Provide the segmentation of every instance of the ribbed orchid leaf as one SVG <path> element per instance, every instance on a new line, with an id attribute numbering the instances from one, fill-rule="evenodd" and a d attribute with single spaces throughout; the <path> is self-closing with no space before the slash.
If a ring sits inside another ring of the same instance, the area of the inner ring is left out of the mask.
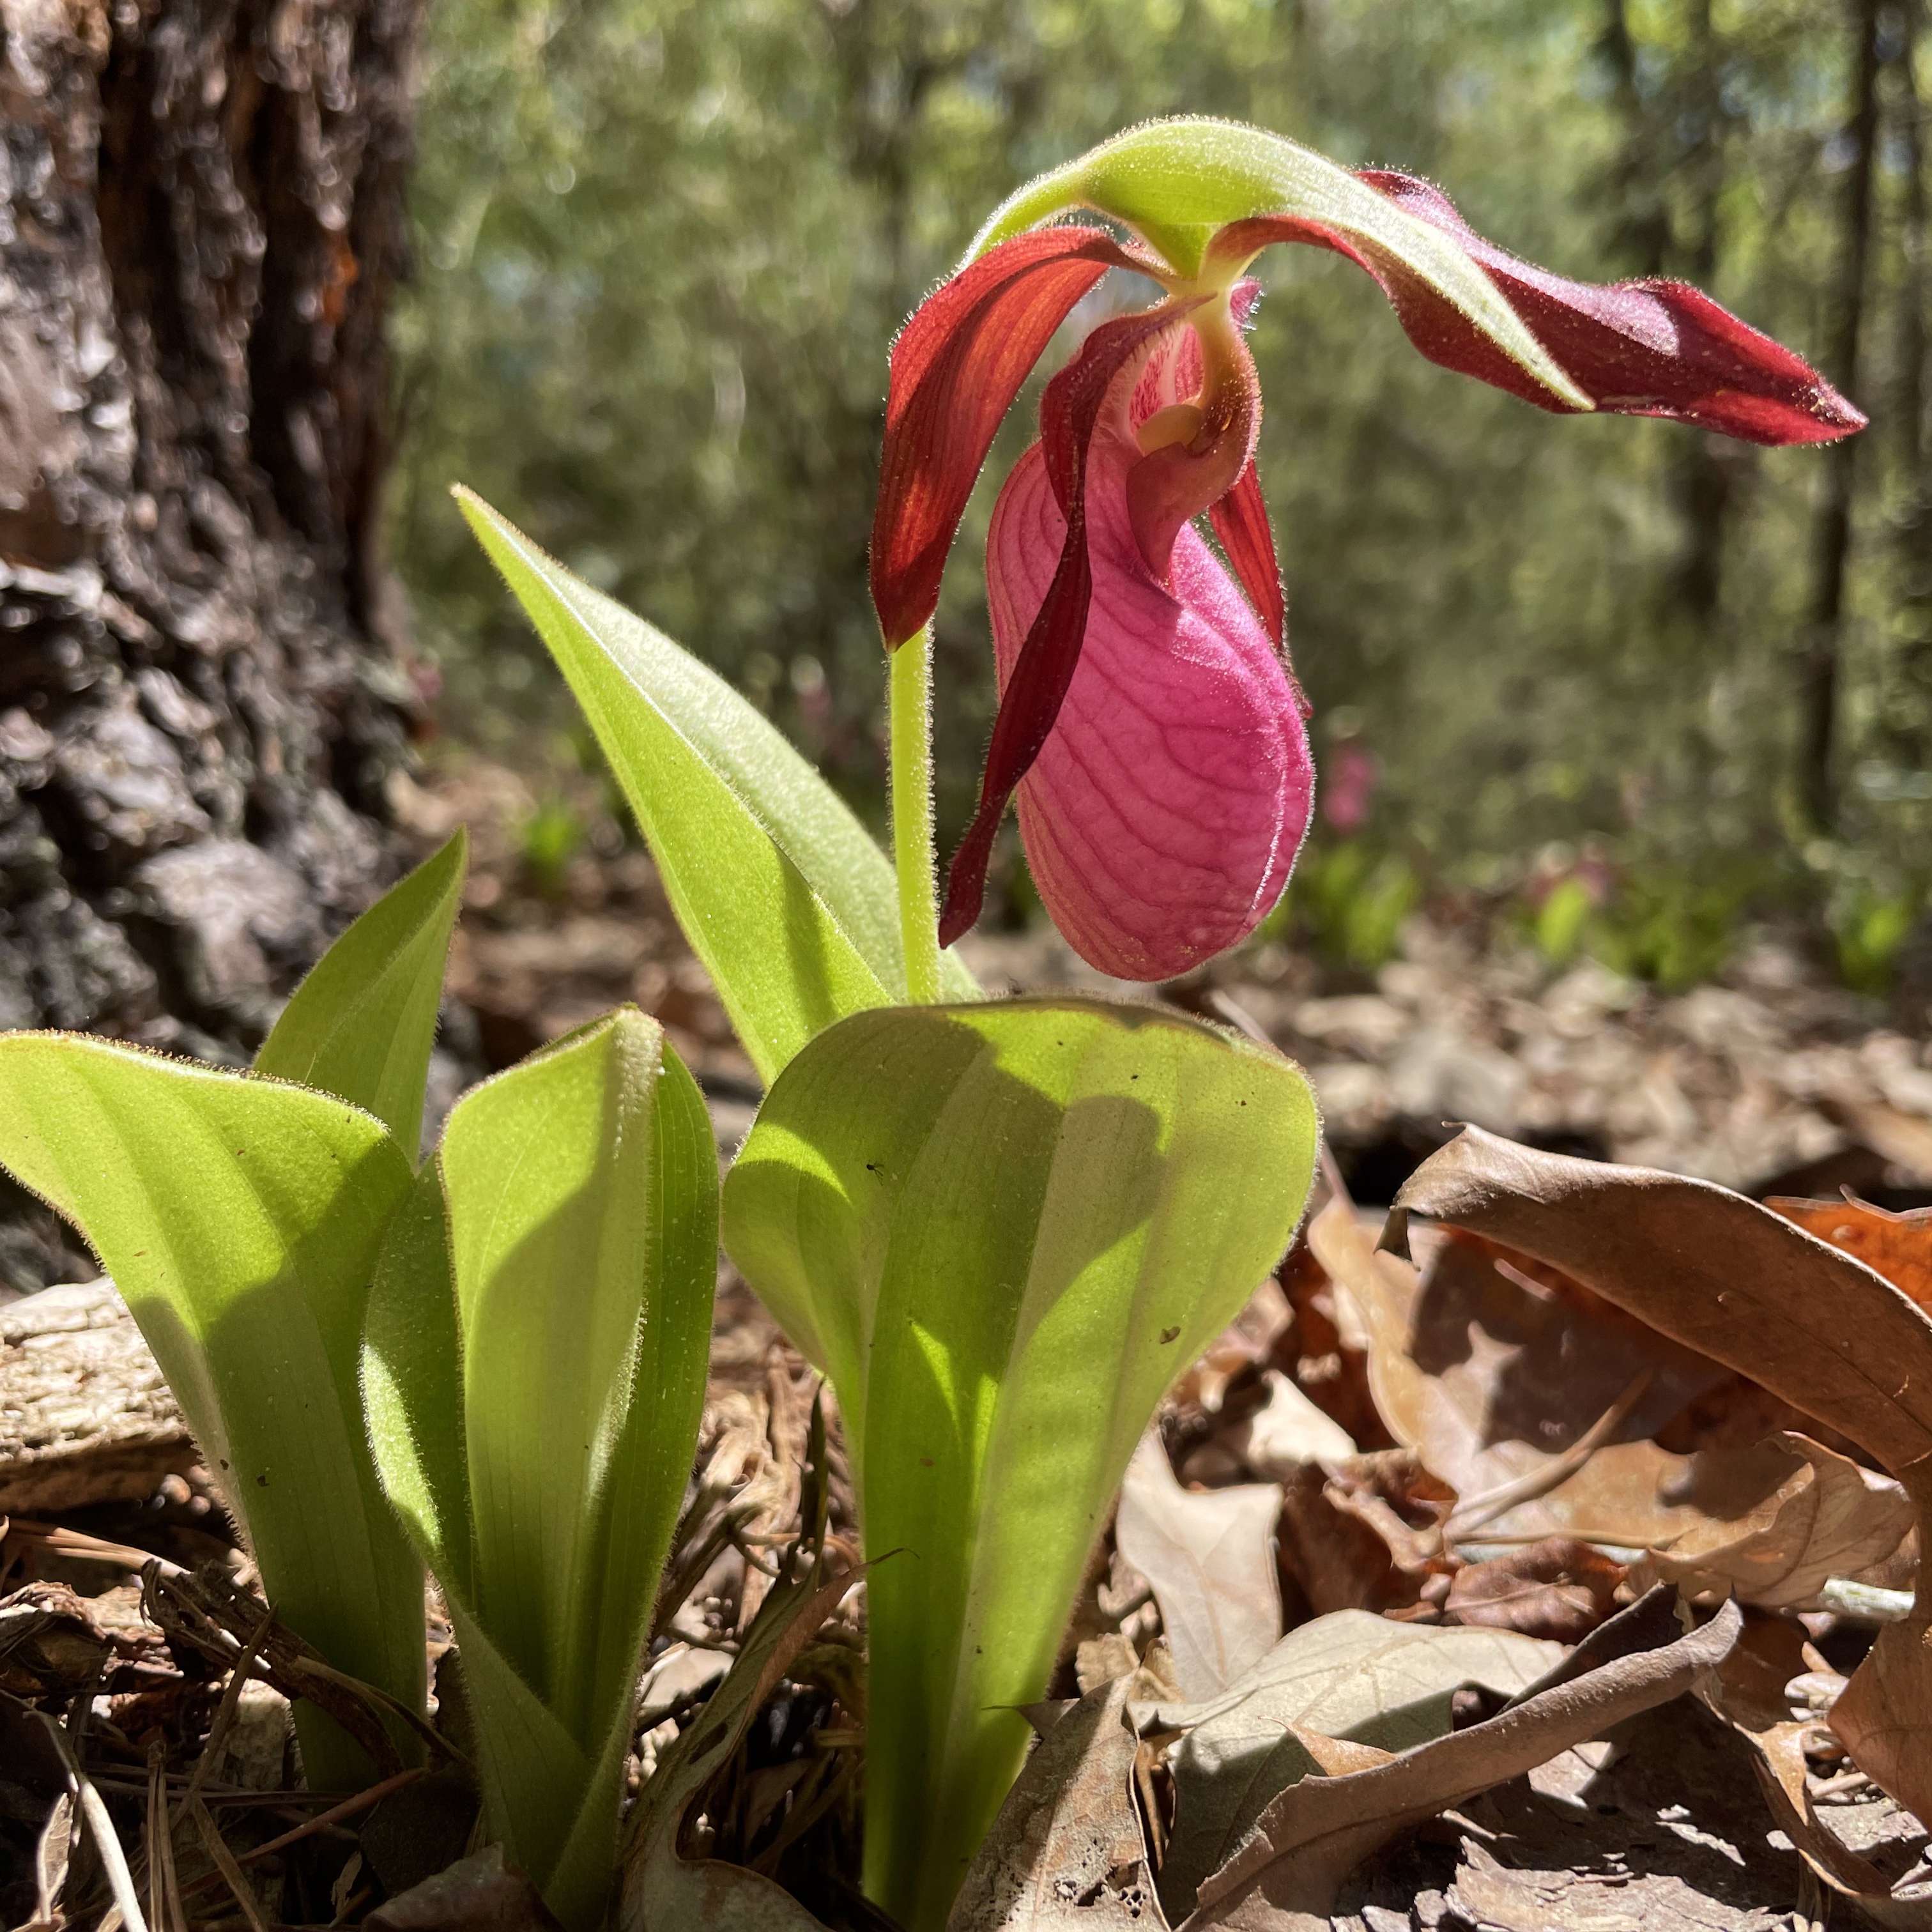
<path id="1" fill-rule="evenodd" d="M 599 1922 L 613 1876 L 622 1775 L 642 1651 L 691 1464 L 703 1402 L 717 1244 L 716 1156 L 703 1099 L 654 1020 L 627 1006 L 566 1037 L 464 1097 L 393 1228 L 370 1300 L 362 1375 L 376 1463 L 392 1502 L 442 1588 L 457 1628 L 489 1822 L 572 1932 Z"/>
<path id="2" fill-rule="evenodd" d="M 1133 1448 L 1164 1390 L 1238 1310 L 1278 1258 L 1300 1216 L 1316 1155 L 1317 1113 L 1302 1074 L 1281 1058 L 1156 1010 L 1070 999 L 890 1010 L 854 1016 L 815 1039 L 773 1085 L 724 1190 L 726 1247 L 790 1337 L 835 1382 L 854 1465 L 872 1577 L 866 1859 L 868 1893 L 914 1932 L 938 1928 L 1024 1756 L 1028 1729 L 1016 1709 L 1042 1695 L 1082 1568 Z"/>
<path id="3" fill-rule="evenodd" d="M 256 1071 L 320 1089 L 362 1107 L 384 1123 L 412 1163 L 418 1150 L 428 1068 L 434 1043 L 442 980 L 466 868 L 467 836 L 460 827 L 440 850 L 392 888 L 347 928 L 299 986 L 256 1055 Z"/>
<path id="4" fill-rule="evenodd" d="M 472 494 L 458 492 L 464 514 L 562 668 L 637 816 L 685 934 L 710 972 L 747 1052 L 767 1081 L 818 1030 L 846 1015 L 906 997 L 894 878 L 886 859 L 844 803 L 771 724 L 728 683 L 646 622 L 572 575 Z M 972 998 L 979 990 L 964 965 L 949 953 L 942 958 L 942 986 L 949 998 Z"/>
<path id="5" fill-rule="evenodd" d="M 369 1457 L 357 1381 L 358 1347 L 370 1282 L 389 1220 L 410 1192 L 410 1162 L 379 1120 L 335 1097 L 282 1082 L 195 1064 L 90 1036 L 19 1033 L 0 1038 L 0 1164 L 81 1230 L 122 1294 L 168 1381 L 224 1502 L 244 1532 L 278 1617 L 335 1666 L 420 1709 L 426 1692 L 422 1568 L 384 1499 Z M 300 1704 L 296 1718 L 309 1783 L 320 1790 L 360 1790 L 374 1774 L 363 1750 L 321 1712 Z"/>

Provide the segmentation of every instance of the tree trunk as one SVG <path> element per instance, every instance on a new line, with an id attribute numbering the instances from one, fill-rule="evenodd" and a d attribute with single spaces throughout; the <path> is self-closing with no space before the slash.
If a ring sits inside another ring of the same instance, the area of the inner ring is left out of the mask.
<path id="1" fill-rule="evenodd" d="M 1826 451 L 1823 496 L 1814 529 L 1813 569 L 1802 668 L 1802 754 L 1800 779 L 1808 814 L 1814 828 L 1828 832 L 1836 822 L 1834 760 L 1844 586 L 1850 555 L 1857 440 L 1847 438 Z M 1873 209 L 1873 186 L 1879 111 L 1881 0 L 1850 0 L 1850 21 L 1856 37 L 1851 110 L 1844 134 L 1848 152 L 1837 282 L 1832 292 L 1825 372 L 1840 390 L 1856 400 Z"/>
<path id="2" fill-rule="evenodd" d="M 388 293 L 408 263 L 404 190 L 410 150 L 409 70 L 423 0 L 0 0 L 5 202 L 0 212 L 0 1026 L 84 1028 L 230 1060 L 246 1057 L 295 979 L 394 868 L 398 856 L 381 824 L 383 791 L 418 706 L 377 543 L 388 397 L 381 328 Z M 0 1204 L 0 1281 L 22 1289 L 74 1271 L 50 1220 L 15 1197 Z"/>

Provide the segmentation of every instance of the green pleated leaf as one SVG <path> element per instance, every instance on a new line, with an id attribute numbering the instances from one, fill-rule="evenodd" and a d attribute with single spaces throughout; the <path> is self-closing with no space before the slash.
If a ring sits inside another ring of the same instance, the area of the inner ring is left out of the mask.
<path id="1" fill-rule="evenodd" d="M 265 1592 L 283 1621 L 336 1666 L 420 1709 L 425 1690 L 422 1568 L 383 1498 L 367 1449 L 357 1379 L 358 1342 L 370 1277 L 389 1220 L 410 1192 L 410 1162 L 378 1120 L 337 1098 L 280 1082 L 214 1069 L 86 1036 L 22 1033 L 0 1037 L 0 1164 L 80 1228 L 130 1307 L 260 1566 Z M 320 1712 L 299 1706 L 298 1720 L 310 1782 L 321 1789 L 358 1789 L 372 1775 L 365 1755 Z"/>
<path id="2" fill-rule="evenodd" d="M 1262 214 L 1288 214 L 1324 224 L 1364 250 L 1429 284 L 1537 380 L 1576 408 L 1593 406 L 1453 236 L 1406 212 L 1342 166 L 1283 136 L 1250 125 L 1198 116 L 1179 116 L 1132 128 L 1018 190 L 990 217 L 968 254 L 969 260 L 1003 240 L 1073 207 L 1089 207 L 1136 229 L 1183 275 L 1198 274 L 1209 237 L 1222 225 Z"/>
<path id="3" fill-rule="evenodd" d="M 258 1072 L 302 1083 L 349 1100 L 384 1121 L 411 1162 L 417 1155 L 428 1068 L 434 1038 L 442 980 L 466 868 L 466 834 L 460 828 L 441 850 L 390 890 L 342 934 L 302 982 L 264 1042 L 254 1063 Z"/>
<path id="4" fill-rule="evenodd" d="M 457 1619 L 490 1823 L 568 1925 L 594 1923 L 612 1877 L 621 1772 L 641 1653 L 689 1470 L 703 1403 L 717 1245 L 717 1156 L 701 1095 L 653 1020 L 627 1006 L 568 1036 L 464 1096 L 392 1230 L 370 1298 L 362 1376 L 376 1458 L 392 1501 L 442 1588 Z"/>
<path id="5" fill-rule="evenodd" d="M 905 998 L 895 884 L 890 863 L 847 806 L 778 730 L 725 681 L 645 622 L 574 576 L 470 491 L 457 491 L 462 512 L 561 667 L 637 817 L 686 935 L 710 974 L 748 1054 L 768 1082 L 809 1038 L 838 1018 Z M 979 990 L 964 966 L 950 952 L 942 958 L 943 988 L 949 998 L 969 999 Z"/>
<path id="6" fill-rule="evenodd" d="M 1132 1449 L 1164 1390 L 1243 1304 L 1281 1254 L 1300 1216 L 1312 1172 L 1318 1121 L 1306 1080 L 1288 1061 L 1176 1016 L 1088 1000 L 1027 1000 L 860 1014 L 815 1039 L 774 1083 L 724 1191 L 727 1250 L 792 1338 L 834 1380 L 854 1458 L 871 1573 L 866 1879 L 868 1893 L 916 1932 L 938 1927 L 1024 1755 L 1028 1727 L 1016 1708 L 1042 1696 L 1083 1567 Z"/>

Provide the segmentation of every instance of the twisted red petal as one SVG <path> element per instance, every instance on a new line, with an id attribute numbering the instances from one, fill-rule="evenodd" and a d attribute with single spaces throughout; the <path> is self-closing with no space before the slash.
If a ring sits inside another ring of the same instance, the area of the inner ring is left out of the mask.
<path id="1" fill-rule="evenodd" d="M 940 286 L 914 314 L 892 350 L 886 421 L 869 562 L 872 593 L 887 646 L 894 648 L 918 632 L 936 609 L 945 558 L 999 422 L 1057 328 L 1108 267 L 1145 267 L 1101 230 L 1077 226 L 1033 231 L 1001 243 Z"/>
<path id="2" fill-rule="evenodd" d="M 1285 649 L 1286 600 L 1270 524 L 1252 457 L 1249 458 L 1232 488 L 1209 508 L 1211 525 L 1241 585 L 1277 652 Z"/>
<path id="3" fill-rule="evenodd" d="M 951 862 L 939 929 L 942 945 L 953 944 L 979 917 L 992 843 L 1007 800 L 1047 741 L 1077 665 L 1086 628 L 1092 579 L 1086 536 L 1085 470 L 1096 426 L 1112 380 L 1148 341 L 1186 312 L 1179 305 L 1166 304 L 1101 323 L 1089 334 L 1075 359 L 1052 379 L 1042 400 L 1042 470 L 1064 523 L 1057 561 L 1003 688 L 974 817 Z"/>
<path id="4" fill-rule="evenodd" d="M 1360 178 L 1413 215 L 1455 236 L 1566 374 L 1604 412 L 1664 416 L 1757 443 L 1780 445 L 1831 441 L 1864 426 L 1865 417 L 1800 358 L 1685 284 L 1656 279 L 1597 286 L 1553 275 L 1490 244 L 1470 230 L 1448 198 L 1428 183 L 1394 171 L 1368 170 Z M 1431 362 L 1481 380 L 1555 412 L 1571 412 L 1465 316 L 1394 257 L 1360 246 L 1319 224 L 1292 216 L 1265 216 L 1228 225 L 1214 238 L 1214 253 L 1222 260 L 1244 259 L 1270 242 L 1298 242 L 1329 248 L 1357 261 L 1381 283 L 1412 344 Z"/>
<path id="5" fill-rule="evenodd" d="M 1108 422 L 1096 438 L 1087 476 L 1087 540 L 1094 580 L 1084 646 L 1052 734 L 1017 790 L 1020 826 L 1034 880 L 1058 929 L 1088 962 L 1120 978 L 1156 982 L 1187 971 L 1251 932 L 1280 894 L 1307 824 L 1313 781 L 1300 706 L 1269 639 L 1244 596 L 1191 526 L 1177 532 L 1166 584 L 1146 568 L 1128 510 L 1126 482 L 1138 452 Z M 1037 449 L 1023 458 L 1002 493 L 988 540 L 988 596 L 1002 678 L 1018 670 L 1028 620 L 1047 589 L 1065 528 Z"/>

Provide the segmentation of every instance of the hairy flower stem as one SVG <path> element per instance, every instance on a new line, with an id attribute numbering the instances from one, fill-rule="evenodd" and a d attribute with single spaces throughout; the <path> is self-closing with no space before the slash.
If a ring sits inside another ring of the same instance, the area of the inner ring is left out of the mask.
<path id="1" fill-rule="evenodd" d="M 938 937 L 931 730 L 931 681 L 933 628 L 930 622 L 890 655 L 890 712 L 891 802 L 907 999 L 910 1004 L 935 1003 L 940 997 L 940 956 Z"/>

